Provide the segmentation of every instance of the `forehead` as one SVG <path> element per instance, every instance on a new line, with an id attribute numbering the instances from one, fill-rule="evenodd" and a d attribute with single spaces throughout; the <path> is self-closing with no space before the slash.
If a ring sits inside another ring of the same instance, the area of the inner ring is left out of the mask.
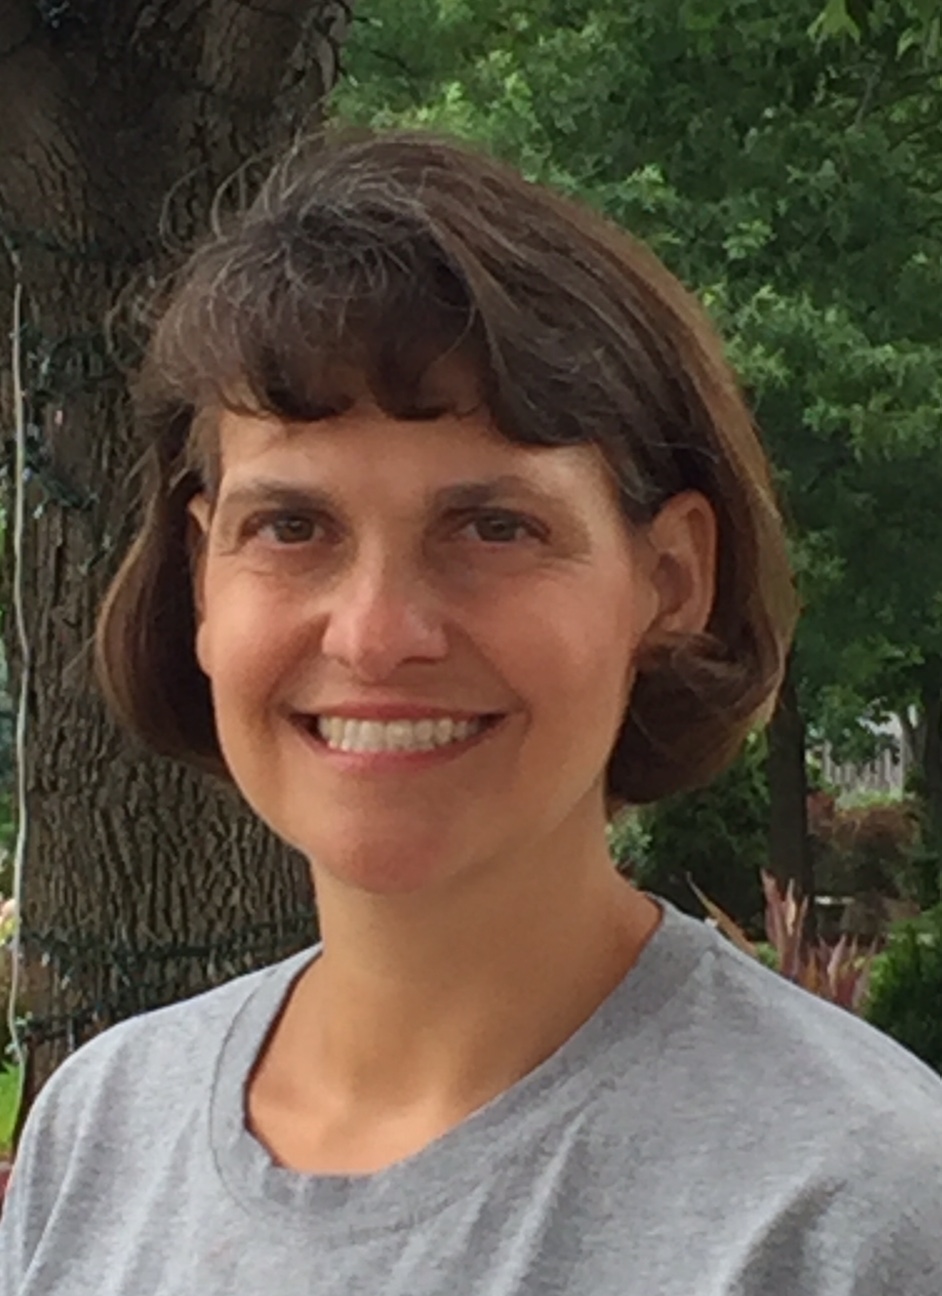
<path id="1" fill-rule="evenodd" d="M 402 498 L 404 502 L 453 484 L 472 482 L 475 478 L 506 479 L 507 490 L 532 488 L 588 513 L 618 512 L 617 482 L 601 451 L 594 445 L 552 447 L 523 445 L 510 441 L 497 430 L 486 411 L 463 413 L 445 412 L 429 420 L 393 418 L 369 403 L 361 403 L 346 413 L 311 423 L 287 423 L 276 418 L 223 411 L 219 420 L 220 498 L 260 477 L 278 476 L 292 481 L 389 499 Z"/>

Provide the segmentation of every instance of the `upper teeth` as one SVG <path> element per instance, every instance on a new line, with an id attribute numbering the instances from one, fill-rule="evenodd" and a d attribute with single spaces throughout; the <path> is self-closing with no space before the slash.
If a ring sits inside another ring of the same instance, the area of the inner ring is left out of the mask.
<path id="1" fill-rule="evenodd" d="M 425 719 L 416 722 L 397 720 L 387 723 L 376 721 L 349 720 L 341 717 L 319 716 L 317 722 L 318 732 L 330 747 L 345 751 L 429 750 L 456 741 L 462 741 L 480 731 L 483 726 L 483 719 L 477 718 L 471 720 Z"/>

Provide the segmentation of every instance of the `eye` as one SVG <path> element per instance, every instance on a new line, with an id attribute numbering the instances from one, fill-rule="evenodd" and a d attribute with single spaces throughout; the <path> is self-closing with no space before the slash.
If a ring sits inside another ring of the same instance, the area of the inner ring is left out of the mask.
<path id="1" fill-rule="evenodd" d="M 253 533 L 282 546 L 296 545 L 308 543 L 314 538 L 316 528 L 319 524 L 313 517 L 294 513 L 279 513 L 258 518 L 252 528 Z"/>
<path id="2" fill-rule="evenodd" d="M 465 524 L 478 530 L 480 539 L 486 542 L 506 546 L 515 542 L 520 532 L 524 533 L 523 538 L 536 539 L 541 538 L 542 530 L 536 522 L 524 515 L 506 510 L 490 510 L 484 513 L 477 514 Z"/>

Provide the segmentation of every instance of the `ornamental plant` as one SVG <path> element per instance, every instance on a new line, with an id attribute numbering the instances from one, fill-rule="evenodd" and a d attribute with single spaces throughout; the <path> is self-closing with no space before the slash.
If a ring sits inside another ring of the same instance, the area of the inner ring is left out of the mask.
<path id="1" fill-rule="evenodd" d="M 793 879 L 783 892 L 771 872 L 762 869 L 761 880 L 765 903 L 765 926 L 768 944 L 774 952 L 775 970 L 803 988 L 858 1015 L 862 1014 L 869 990 L 874 963 L 879 951 L 877 942 L 861 947 L 856 940 L 843 935 L 833 947 L 823 940 L 809 941 L 805 934 L 808 897 L 800 897 Z M 687 879 L 713 922 L 741 951 L 758 960 L 762 953 L 733 920 L 696 886 L 692 879 Z"/>

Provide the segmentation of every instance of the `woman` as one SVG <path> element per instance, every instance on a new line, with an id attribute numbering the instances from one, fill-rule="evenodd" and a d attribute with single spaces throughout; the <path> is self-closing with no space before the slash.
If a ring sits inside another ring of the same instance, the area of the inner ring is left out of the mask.
<path id="1" fill-rule="evenodd" d="M 765 459 L 716 339 L 693 302 L 657 262 L 600 218 L 457 146 L 424 136 L 388 135 L 296 154 L 277 170 L 249 213 L 195 256 L 154 334 L 139 398 L 153 466 L 142 529 L 102 612 L 100 672 L 115 712 L 156 748 L 230 777 L 256 812 L 311 861 L 323 938 L 319 948 L 190 1001 L 120 1025 L 81 1050 L 49 1082 L 29 1118 L 0 1234 L 1 1296 L 255 1296 L 578 1294 L 582 1296 L 936 1296 L 942 1283 L 942 1084 L 888 1039 L 749 962 L 709 929 L 620 879 L 606 852 L 606 811 L 704 782 L 728 764 L 776 691 L 793 622 L 791 583 Z"/>

